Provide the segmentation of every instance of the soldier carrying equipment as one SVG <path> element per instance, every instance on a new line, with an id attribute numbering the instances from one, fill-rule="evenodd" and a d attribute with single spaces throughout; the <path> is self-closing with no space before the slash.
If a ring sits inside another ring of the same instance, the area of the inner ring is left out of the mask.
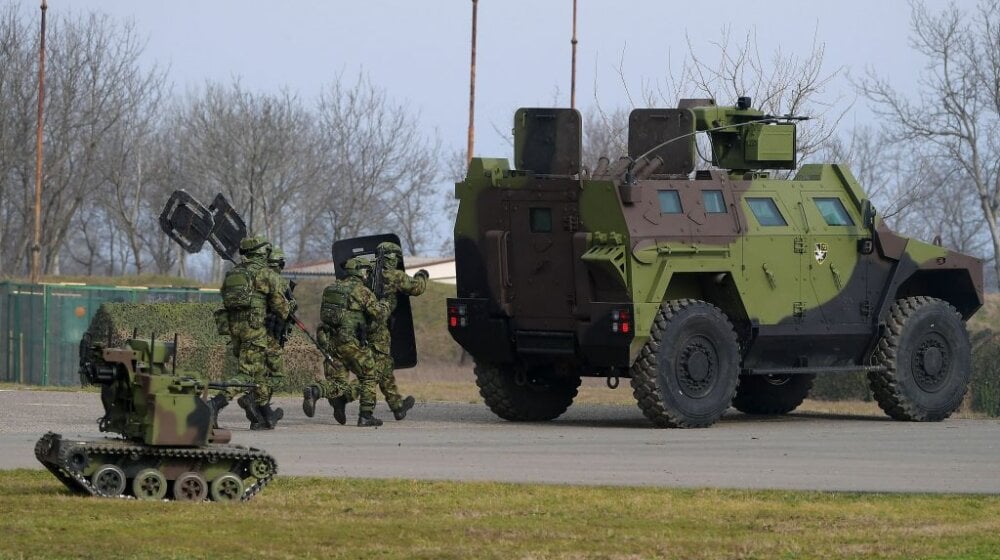
<path id="1" fill-rule="evenodd" d="M 286 283 L 276 271 L 283 259 L 278 248 L 279 259 L 270 260 L 275 248 L 260 235 L 243 239 L 238 248 L 243 260 L 227 273 L 222 285 L 222 297 L 233 351 L 238 363 L 238 373 L 234 381 L 258 384 L 258 388 L 245 393 L 237 402 L 243 408 L 252 429 L 272 429 L 283 416 L 283 410 L 271 408 L 270 399 L 283 374 L 283 365 L 281 339 L 273 329 L 269 331 L 267 318 L 272 316 L 271 325 L 279 320 L 283 326 L 295 309 L 294 299 L 289 299 L 290 291 Z M 212 398 L 213 408 L 218 410 L 243 390 L 233 387 Z"/>
<path id="2" fill-rule="evenodd" d="M 321 325 L 318 336 L 321 345 L 331 357 L 324 365 L 325 381 L 308 387 L 304 390 L 303 411 L 309 418 L 315 414 L 315 404 L 318 399 L 326 397 L 333 406 L 335 419 L 341 424 L 346 423 L 345 405 L 356 397 L 360 400 L 359 426 L 377 426 L 382 424 L 381 420 L 373 417 L 375 402 L 375 364 L 371 350 L 363 339 L 363 334 L 369 331 L 372 325 L 385 320 L 389 313 L 388 302 L 378 300 L 365 285 L 364 269 L 361 257 L 348 260 L 345 266 L 347 274 L 345 278 L 336 280 L 324 290 L 321 311 Z M 354 373 L 358 380 L 357 384 L 350 384 L 349 372 Z"/>
<path id="3" fill-rule="evenodd" d="M 400 246 L 393 242 L 382 242 L 376 248 L 375 270 L 373 276 L 379 279 L 372 283 L 380 289 L 389 306 L 389 315 L 386 320 L 377 324 L 369 334 L 369 338 L 377 368 L 377 383 L 397 421 L 404 419 L 408 411 L 414 406 L 415 400 L 412 396 L 402 397 L 398 389 L 394 374 L 394 363 L 391 353 L 391 337 L 392 315 L 398 304 L 399 295 L 419 296 L 426 290 L 428 275 L 427 270 L 419 270 L 412 279 L 401 268 L 402 252 Z"/>

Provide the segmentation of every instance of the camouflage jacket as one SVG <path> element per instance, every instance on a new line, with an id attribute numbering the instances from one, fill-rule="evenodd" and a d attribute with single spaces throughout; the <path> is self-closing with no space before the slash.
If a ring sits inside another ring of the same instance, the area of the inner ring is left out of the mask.
<path id="1" fill-rule="evenodd" d="M 368 289 L 360 278 L 352 276 L 343 279 L 339 279 L 324 289 L 321 307 L 321 321 L 334 340 L 354 339 L 363 344 L 366 342 L 369 332 L 377 325 L 385 322 L 390 312 L 388 300 L 378 300 L 372 291 Z"/>
<path id="2" fill-rule="evenodd" d="M 389 303 L 389 316 L 394 311 L 398 303 L 398 294 L 404 294 L 412 296 L 419 296 L 425 292 L 428 280 L 422 276 L 418 277 L 411 277 L 400 269 L 384 270 L 385 301 Z M 391 349 L 391 334 L 387 316 L 387 319 L 373 328 L 369 334 L 369 339 L 375 350 L 388 355 Z"/>
<path id="3" fill-rule="evenodd" d="M 291 302 L 286 298 L 287 282 L 269 266 L 264 258 L 245 258 L 242 262 L 234 267 L 226 276 L 222 287 L 224 301 L 229 312 L 231 321 L 247 320 L 242 315 L 249 312 L 250 322 L 262 321 L 267 314 L 273 314 L 284 320 L 288 318 L 291 313 Z M 233 306 L 227 302 L 233 300 L 229 296 L 229 292 L 234 289 L 230 281 L 238 272 L 244 272 L 251 280 L 252 286 L 247 298 L 249 305 L 245 307 Z"/>

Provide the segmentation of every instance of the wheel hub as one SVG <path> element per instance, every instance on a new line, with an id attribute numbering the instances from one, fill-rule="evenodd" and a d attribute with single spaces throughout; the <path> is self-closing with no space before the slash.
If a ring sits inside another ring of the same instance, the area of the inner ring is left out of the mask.
<path id="1" fill-rule="evenodd" d="M 698 338 L 689 342 L 682 353 L 676 371 L 678 383 L 683 393 L 689 397 L 698 398 L 706 396 L 711 390 L 717 377 L 716 373 L 718 360 L 713 346 L 708 341 Z"/>
<path id="2" fill-rule="evenodd" d="M 929 337 L 920 344 L 915 354 L 912 369 L 914 379 L 920 388 L 928 392 L 939 390 L 948 377 L 949 369 L 949 361 L 948 349 L 945 343 L 937 337 Z"/>

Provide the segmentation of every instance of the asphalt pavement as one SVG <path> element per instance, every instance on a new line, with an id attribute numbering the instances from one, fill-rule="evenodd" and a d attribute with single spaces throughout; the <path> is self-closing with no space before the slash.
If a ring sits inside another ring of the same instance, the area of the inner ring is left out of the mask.
<path id="1" fill-rule="evenodd" d="M 375 413 L 387 423 L 378 429 L 355 427 L 357 405 L 348 406 L 349 425 L 338 426 L 328 405 L 320 401 L 316 418 L 304 417 L 300 399 L 281 398 L 286 417 L 273 432 L 250 432 L 240 409 L 234 404 L 223 410 L 221 425 L 233 430 L 233 443 L 265 449 L 278 459 L 279 475 L 454 480 L 477 480 L 577 484 L 901 492 L 1000 493 L 1000 419 L 952 419 L 937 423 L 907 423 L 876 417 L 795 413 L 781 417 L 752 417 L 733 412 L 709 429 L 684 430 L 654 429 L 634 406 L 576 405 L 556 421 L 544 423 L 510 423 L 497 418 L 482 404 L 418 403 L 405 420 L 397 423 L 382 402 Z M 97 393 L 15 390 L 0 390 L 0 468 L 42 468 L 33 455 L 34 442 L 49 430 L 71 437 L 107 437 L 97 431 L 96 419 L 103 413 Z"/>

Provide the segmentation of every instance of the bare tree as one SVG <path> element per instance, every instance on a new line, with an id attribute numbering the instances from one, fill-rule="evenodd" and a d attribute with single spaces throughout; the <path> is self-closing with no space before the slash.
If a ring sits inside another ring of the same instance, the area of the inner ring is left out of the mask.
<path id="1" fill-rule="evenodd" d="M 918 89 L 913 99 L 896 90 L 887 79 L 870 70 L 857 84 L 861 93 L 873 102 L 876 112 L 886 118 L 887 128 L 901 140 L 909 141 L 951 168 L 956 167 L 959 174 L 946 177 L 952 184 L 965 186 L 973 193 L 988 231 L 993 255 L 1000 253 L 1000 226 L 997 219 L 1000 205 L 1000 86 L 1000 6 L 996 1 L 982 1 L 971 13 L 952 4 L 938 12 L 931 12 L 923 2 L 911 3 L 911 43 L 927 62 L 920 76 Z M 1000 260 L 994 259 L 993 266 L 1000 279 Z"/>
<path id="2" fill-rule="evenodd" d="M 346 83 L 340 75 L 320 94 L 318 106 L 319 133 L 330 189 L 313 202 L 324 220 L 323 229 L 334 239 L 375 232 L 394 227 L 403 230 L 404 249 L 411 253 L 423 249 L 432 208 L 436 205 L 436 184 L 439 180 L 440 143 L 423 133 L 418 114 L 390 99 L 384 90 L 376 86 L 361 73 L 353 83 Z"/>
<path id="3" fill-rule="evenodd" d="M 292 240 L 300 229 L 289 212 L 299 194 L 313 189 L 320 177 L 321 164 L 318 158 L 312 118 L 296 97 L 286 90 L 276 95 L 250 92 L 237 81 L 228 86 L 209 83 L 201 93 L 191 94 L 176 114 L 174 137 L 178 140 L 179 157 L 178 172 L 181 181 L 207 200 L 221 191 L 245 218 L 251 230 L 266 235 L 280 245 Z"/>

